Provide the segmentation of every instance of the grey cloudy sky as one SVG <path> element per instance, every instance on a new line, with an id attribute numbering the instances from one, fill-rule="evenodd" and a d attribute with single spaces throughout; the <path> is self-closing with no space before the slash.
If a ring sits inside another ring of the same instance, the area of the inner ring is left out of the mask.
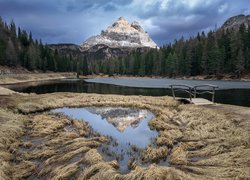
<path id="1" fill-rule="evenodd" d="M 31 31 L 34 37 L 40 39 L 45 43 L 71 43 L 80 44 L 90 36 L 98 34 L 109 26 L 121 16 L 122 16 L 131 22 L 135 20 L 141 24 L 145 31 L 147 31 L 155 42 L 159 45 L 168 43 L 183 36 L 187 37 L 195 35 L 199 32 L 214 29 L 217 23 L 218 28 L 229 17 L 240 14 L 250 14 L 250 0 L 0 0 L 0 16 L 8 22 L 13 19 L 17 25 L 26 30 Z"/>

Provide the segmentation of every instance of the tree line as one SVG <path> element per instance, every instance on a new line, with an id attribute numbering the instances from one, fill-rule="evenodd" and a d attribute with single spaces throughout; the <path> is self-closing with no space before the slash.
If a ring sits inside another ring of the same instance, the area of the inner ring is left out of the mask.
<path id="1" fill-rule="evenodd" d="M 188 39 L 181 38 L 173 43 L 162 46 L 160 49 L 149 49 L 143 52 L 136 50 L 124 57 L 104 59 L 90 59 L 83 54 L 61 53 L 57 50 L 53 50 L 47 45 L 45 45 L 40 41 L 33 39 L 32 34 L 20 28 L 16 29 L 16 24 L 12 21 L 9 25 L 0 18 L 0 65 L 15 66 L 19 65 L 31 70 L 52 71 L 56 72 L 60 71 L 77 72 L 80 74 L 97 74 L 101 73 L 113 75 L 113 74 L 146 76 L 155 75 L 171 77 L 182 76 L 213 75 L 219 76 L 222 74 L 232 74 L 239 77 L 244 74 L 250 73 L 250 28 L 242 24 L 239 29 L 232 29 L 213 31 L 206 33 L 199 33 L 195 36 Z"/>
<path id="2" fill-rule="evenodd" d="M 229 29 L 225 30 L 211 31 L 206 34 L 204 32 L 196 34 L 197 35 L 186 40 L 183 37 L 171 44 L 166 45 L 158 49 L 152 49 L 146 52 L 142 53 L 136 51 L 123 58 L 110 59 L 97 62 L 90 69 L 95 73 L 114 74 L 135 75 L 139 75 L 143 76 L 148 75 L 157 75 L 170 77 L 183 76 L 212 75 L 219 76 L 223 74 L 231 74 L 238 77 L 242 76 L 244 74 L 250 73 L 250 27 L 247 28 L 243 23 L 239 29 Z"/>
<path id="3" fill-rule="evenodd" d="M 8 25 L 0 16 L 0 65 L 13 66 L 11 67 L 17 66 L 21 66 L 26 68 L 31 71 L 36 70 L 40 70 L 46 72 L 46 71 L 63 72 L 74 72 L 78 71 L 82 73 L 85 71 L 81 70 L 86 68 L 83 68 L 84 59 L 81 57 L 74 57 L 70 54 L 61 54 L 56 50 L 52 50 L 48 45 L 44 45 L 41 40 L 33 39 L 32 33 L 21 29 L 20 27 L 16 28 L 16 24 L 12 21 Z"/>

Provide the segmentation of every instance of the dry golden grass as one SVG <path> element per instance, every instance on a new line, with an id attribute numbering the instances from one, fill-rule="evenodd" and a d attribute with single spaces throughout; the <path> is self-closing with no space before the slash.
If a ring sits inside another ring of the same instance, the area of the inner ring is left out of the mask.
<path id="1" fill-rule="evenodd" d="M 0 95 L 5 95 L 18 94 L 17 92 L 11 90 L 0 86 Z"/>
<path id="2" fill-rule="evenodd" d="M 1 110 L 0 115 L 4 117 L 8 115 L 14 115 L 17 120 L 19 116 L 29 119 L 29 121 L 18 121 L 16 129 L 12 126 L 6 126 L 6 128 L 19 133 L 11 133 L 10 138 L 7 133 L 0 137 L 4 137 L 0 141 L 0 149 L 7 144 L 9 148 L 5 151 L 1 150 L 4 161 L 0 165 L 0 176 L 6 178 L 17 177 L 22 178 L 30 175 L 50 179 L 66 179 L 70 177 L 77 179 L 217 179 L 224 178 L 231 179 L 250 178 L 250 140 L 249 136 L 250 128 L 249 117 L 245 115 L 250 113 L 246 108 L 244 118 L 237 117 L 232 115 L 233 113 L 225 113 L 214 108 L 204 107 L 198 107 L 191 105 L 181 105 L 172 100 L 170 97 L 155 97 L 108 95 L 104 95 L 77 93 L 54 93 L 50 94 L 23 96 L 17 95 L 6 98 L 12 104 L 5 107 L 27 115 L 17 115 Z M 153 163 L 146 168 L 135 162 L 131 171 L 127 174 L 121 174 L 118 170 L 118 165 L 116 161 L 107 162 L 96 149 L 101 144 L 108 140 L 103 137 L 95 134 L 89 137 L 90 129 L 86 123 L 70 119 L 62 115 L 55 115 L 46 113 L 38 114 L 28 114 L 60 107 L 81 107 L 83 106 L 115 106 L 145 108 L 151 111 L 155 114 L 155 118 L 149 122 L 150 127 L 155 129 L 160 133 L 155 142 L 158 147 L 150 146 L 141 152 L 141 156 L 148 162 L 152 162 L 169 156 L 170 167 L 162 166 Z M 11 170 L 10 165 L 10 160 L 13 155 L 12 151 L 19 153 L 18 164 L 13 163 L 17 170 Z M 26 122 L 27 131 L 25 137 L 22 142 L 17 140 L 23 132 L 23 122 Z M 18 147 L 17 143 L 21 143 L 22 152 Z M 14 118 L 9 118 L 6 122 L 10 121 Z M 4 146 L 1 146 L 1 142 L 5 142 Z M 4 125 L 0 125 L 2 129 Z"/>
<path id="3" fill-rule="evenodd" d="M 35 163 L 28 161 L 24 161 L 26 160 L 22 161 L 13 167 L 13 179 L 22 179 L 30 176 L 34 171 L 36 167 Z"/>
<path id="4" fill-rule="evenodd" d="M 166 147 L 157 147 L 155 148 L 151 147 L 147 147 L 144 151 L 143 149 L 140 155 L 143 161 L 147 163 L 148 162 L 157 162 L 162 159 L 163 159 L 168 156 L 167 155 L 169 151 L 170 150 Z"/>
<path id="5" fill-rule="evenodd" d="M 0 74 L 0 84 L 11 84 L 25 82 L 41 81 L 45 80 L 62 79 L 68 77 L 75 77 L 74 73 L 32 73 L 18 74 L 12 73 L 14 74 Z"/>
<path id="6" fill-rule="evenodd" d="M 23 133 L 23 129 L 25 120 L 23 116 L 19 115 L 17 115 L 7 110 L 1 109 L 0 110 L 0 179 L 10 179 L 12 175 L 12 170 L 11 161 L 14 160 L 16 151 L 17 151 L 19 144 L 19 138 Z"/>

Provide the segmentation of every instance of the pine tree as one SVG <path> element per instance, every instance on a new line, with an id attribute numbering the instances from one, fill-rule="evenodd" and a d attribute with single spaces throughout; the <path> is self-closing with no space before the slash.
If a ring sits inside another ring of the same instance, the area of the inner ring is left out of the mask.
<path id="1" fill-rule="evenodd" d="M 27 32 L 23 30 L 23 32 L 22 30 L 18 36 L 19 41 L 20 41 L 22 46 L 25 47 L 29 46 L 29 43 L 28 36 Z"/>
<path id="2" fill-rule="evenodd" d="M 12 38 L 9 38 L 6 49 L 6 61 L 7 65 L 12 66 L 16 66 L 17 64 L 17 53 L 13 43 L 11 39 Z"/>
<path id="3" fill-rule="evenodd" d="M 234 32 L 235 33 L 232 33 L 230 45 L 231 51 L 231 59 L 229 60 L 230 70 L 231 73 L 235 73 L 239 74 L 236 71 L 237 57 L 238 59 L 239 48 L 240 50 L 242 46 L 241 45 L 241 40 L 238 33 Z"/>
<path id="4" fill-rule="evenodd" d="M 176 53 L 174 52 L 172 56 L 171 65 L 170 63 L 171 71 L 171 77 L 176 77 L 178 74 L 177 64 L 178 58 Z"/>
<path id="5" fill-rule="evenodd" d="M 135 58 L 133 54 L 131 55 L 127 58 L 128 66 L 127 74 L 133 75 L 134 74 L 134 70 Z"/>
<path id="6" fill-rule="evenodd" d="M 140 58 L 140 63 L 138 73 L 138 75 L 142 76 L 145 75 L 145 58 L 143 57 Z"/>
<path id="7" fill-rule="evenodd" d="M 164 50 L 163 48 L 160 49 L 161 55 L 160 53 L 159 57 L 161 61 L 161 70 L 160 74 L 163 76 L 167 75 L 166 74 L 165 68 L 166 64 L 164 63 L 166 63 L 165 59 L 166 59 L 165 55 Z"/>
<path id="8" fill-rule="evenodd" d="M 194 48 L 192 42 L 191 44 L 191 40 L 189 46 L 185 47 L 185 52 L 186 50 L 184 57 L 185 55 L 184 61 L 179 65 L 182 66 L 183 72 L 182 70 L 183 74 L 181 75 L 189 76 L 191 73 L 192 61 L 194 61 Z"/>
<path id="9" fill-rule="evenodd" d="M 159 56 L 160 55 L 159 51 L 155 49 L 156 50 L 153 50 L 152 66 L 152 74 L 157 75 L 159 75 L 161 71 L 161 65 L 160 67 L 161 63 Z"/>
<path id="10" fill-rule="evenodd" d="M 33 37 L 31 31 L 29 34 L 29 40 L 28 38 L 29 44 L 35 43 L 34 42 Z"/>
<path id="11" fill-rule="evenodd" d="M 1 38 L 0 41 L 0 65 L 5 65 L 6 63 L 6 46 L 3 40 Z"/>
<path id="12" fill-rule="evenodd" d="M 86 57 L 84 57 L 83 62 L 83 75 L 87 75 L 88 73 L 88 63 Z M 100 64 L 100 66 L 101 66 L 101 65 Z"/>
<path id="13" fill-rule="evenodd" d="M 12 41 L 16 41 L 17 36 L 16 33 L 16 26 L 13 20 L 12 20 L 10 24 L 10 34 Z"/>
<path id="14" fill-rule="evenodd" d="M 31 70 L 35 70 L 36 68 L 36 66 L 39 54 L 38 56 L 35 46 L 32 44 L 28 47 L 27 55 L 28 57 L 27 68 Z"/>
<path id="15" fill-rule="evenodd" d="M 239 79 L 242 75 L 245 69 L 244 66 L 245 68 L 245 59 L 243 53 L 244 52 L 240 49 L 237 57 L 236 72 L 238 76 Z"/>
<path id="16" fill-rule="evenodd" d="M 123 58 L 119 59 L 118 63 L 119 61 L 119 74 L 124 75 L 125 73 L 125 60 L 126 59 Z"/>
<path id="17" fill-rule="evenodd" d="M 166 72 L 169 77 L 173 77 L 174 73 L 174 71 L 175 65 L 173 55 L 171 52 L 166 59 L 166 63 L 164 64 L 166 64 L 165 69 Z"/>
<path id="18" fill-rule="evenodd" d="M 154 54 L 153 50 L 151 50 L 146 54 L 145 61 L 145 74 L 148 75 L 152 75 L 153 73 L 153 68 L 152 68 L 154 63 L 154 61 L 153 63 L 155 57 Z"/>
<path id="19" fill-rule="evenodd" d="M 133 71 L 133 75 L 138 75 L 139 70 L 140 66 L 140 58 L 137 52 L 133 54 L 134 58 L 134 63 L 133 67 L 134 67 Z"/>
<path id="20" fill-rule="evenodd" d="M 208 55 L 207 48 L 204 48 L 202 53 L 201 66 L 201 75 L 207 75 L 208 73 L 208 68 L 207 70 L 208 64 Z"/>

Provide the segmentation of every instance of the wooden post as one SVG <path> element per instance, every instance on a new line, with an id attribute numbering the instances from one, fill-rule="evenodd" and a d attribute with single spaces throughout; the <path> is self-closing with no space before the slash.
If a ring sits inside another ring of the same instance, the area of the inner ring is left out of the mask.
<path id="1" fill-rule="evenodd" d="M 194 87 L 194 98 L 196 98 L 196 87 Z"/>
<path id="2" fill-rule="evenodd" d="M 213 87 L 212 102 L 214 103 L 215 93 L 215 87 Z"/>
<path id="3" fill-rule="evenodd" d="M 190 104 L 192 101 L 192 90 L 189 86 L 189 92 Z"/>
<path id="4" fill-rule="evenodd" d="M 171 84 L 172 95 L 174 100 L 175 100 L 175 95 L 173 86 Z"/>

